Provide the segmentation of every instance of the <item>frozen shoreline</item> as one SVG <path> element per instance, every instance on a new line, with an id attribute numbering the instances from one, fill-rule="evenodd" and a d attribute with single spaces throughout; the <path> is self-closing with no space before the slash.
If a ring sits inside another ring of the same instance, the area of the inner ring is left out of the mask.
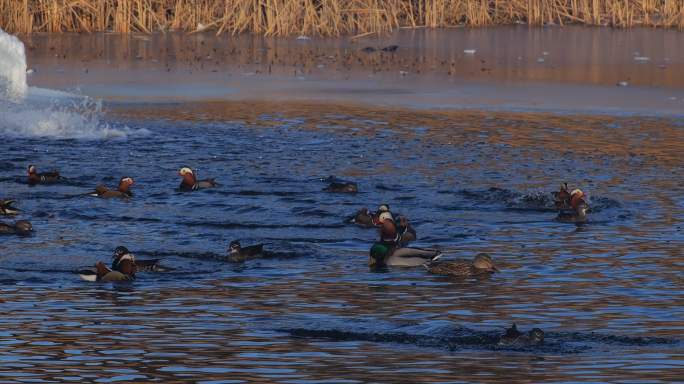
<path id="1" fill-rule="evenodd" d="M 391 36 L 353 41 L 344 38 L 301 40 L 290 38 L 236 37 L 174 34 L 149 36 L 104 34 L 84 35 L 35 35 L 26 38 L 29 67 L 36 71 L 28 80 L 31 85 L 72 91 L 114 102 L 242 101 L 246 100 L 357 103 L 372 105 L 429 109 L 465 109 L 623 115 L 681 115 L 684 108 L 684 65 L 684 53 L 676 48 L 684 44 L 684 33 L 676 31 L 639 29 L 625 30 L 579 27 L 552 28 L 499 27 L 486 29 L 472 29 L 400 31 Z M 381 50 L 393 45 L 399 46 L 394 53 Z"/>

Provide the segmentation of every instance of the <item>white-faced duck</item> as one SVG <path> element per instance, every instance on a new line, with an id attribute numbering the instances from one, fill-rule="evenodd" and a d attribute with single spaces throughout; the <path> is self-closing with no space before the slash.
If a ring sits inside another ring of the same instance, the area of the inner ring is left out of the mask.
<path id="1" fill-rule="evenodd" d="M 201 180 L 197 180 L 196 176 L 192 169 L 184 167 L 180 169 L 178 174 L 182 177 L 182 181 L 179 187 L 181 191 L 195 191 L 201 189 L 212 188 L 218 185 L 213 177 L 212 178 Z"/>
<path id="2" fill-rule="evenodd" d="M 534 328 L 526 333 L 520 332 L 517 328 L 516 324 L 513 324 L 511 328 L 508 328 L 504 334 L 499 338 L 498 345 L 502 346 L 517 347 L 530 347 L 543 344 L 544 340 L 544 332 L 539 328 Z"/>
<path id="3" fill-rule="evenodd" d="M 234 262 L 243 262 L 249 260 L 258 258 L 263 257 L 264 253 L 263 249 L 264 245 L 260 244 L 242 247 L 238 240 L 233 240 L 230 244 L 227 251 L 227 256 L 229 261 Z"/>
<path id="4" fill-rule="evenodd" d="M 464 277 L 487 275 L 500 271 L 493 263 L 490 256 L 484 253 L 480 253 L 471 261 L 460 260 L 454 261 L 438 261 L 425 264 L 425 268 L 431 273 L 441 275 Z"/>
<path id="5" fill-rule="evenodd" d="M 28 236 L 32 234 L 33 230 L 32 224 L 25 220 L 19 220 L 12 224 L 0 223 L 0 235 L 9 235 Z"/>
<path id="6" fill-rule="evenodd" d="M 129 177 L 122 177 L 119 182 L 117 190 L 109 190 L 106 186 L 102 185 L 97 185 L 95 192 L 90 195 L 103 198 L 128 198 L 132 197 L 132 193 L 129 188 L 134 184 L 133 178 Z"/>
<path id="7" fill-rule="evenodd" d="M 112 258 L 113 260 L 111 268 L 106 266 L 101 260 L 97 262 L 94 269 L 88 270 L 83 270 L 78 272 L 81 279 L 88 281 L 100 281 L 104 282 L 121 281 L 126 281 L 133 280 L 137 271 L 137 267 L 135 258 L 126 247 L 120 246 L 114 250 Z"/>
<path id="8" fill-rule="evenodd" d="M 33 165 L 29 165 L 27 172 L 28 176 L 28 185 L 47 184 L 52 184 L 57 183 L 63 180 L 58 171 L 54 170 L 49 172 L 39 173 L 37 172 L 37 168 Z"/>
<path id="9" fill-rule="evenodd" d="M 570 194 L 570 210 L 563 210 L 559 212 L 557 219 L 562 222 L 579 223 L 587 222 L 587 212 L 589 207 L 586 196 L 580 189 L 574 189 Z"/>
<path id="10" fill-rule="evenodd" d="M 14 200 L 0 200 L 0 215 L 4 215 L 9 216 L 15 215 L 19 213 L 19 209 L 18 209 L 13 206 L 15 202 Z"/>

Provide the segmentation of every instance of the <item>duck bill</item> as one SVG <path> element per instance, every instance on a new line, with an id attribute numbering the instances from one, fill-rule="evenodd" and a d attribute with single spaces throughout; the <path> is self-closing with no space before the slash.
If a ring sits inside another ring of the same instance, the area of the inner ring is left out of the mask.
<path id="1" fill-rule="evenodd" d="M 496 266 L 492 265 L 491 270 L 492 273 L 499 273 L 500 271 Z"/>

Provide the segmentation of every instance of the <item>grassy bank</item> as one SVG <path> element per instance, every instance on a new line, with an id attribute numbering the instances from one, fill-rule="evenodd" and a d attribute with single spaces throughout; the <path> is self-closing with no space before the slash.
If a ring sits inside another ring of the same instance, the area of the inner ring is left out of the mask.
<path id="1" fill-rule="evenodd" d="M 234 34 L 248 32 L 270 35 L 335 35 L 386 32 L 399 27 L 446 27 L 459 25 L 480 26 L 507 24 L 519 22 L 535 25 L 552 24 L 566 24 L 607 25 L 619 27 L 647 26 L 684 28 L 684 1 L 680 0 L 0 0 L 0 28 L 13 33 L 48 32 L 94 32 L 99 31 L 130 32 L 148 32 L 178 30 L 187 31 L 210 30 L 220 33 Z"/>

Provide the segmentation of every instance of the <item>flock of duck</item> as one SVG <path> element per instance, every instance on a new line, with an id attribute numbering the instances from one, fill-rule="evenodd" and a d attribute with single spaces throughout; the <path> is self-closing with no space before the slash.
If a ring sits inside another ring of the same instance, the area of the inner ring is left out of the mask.
<path id="1" fill-rule="evenodd" d="M 439 249 L 410 248 L 409 244 L 417 239 L 417 234 L 406 216 L 393 214 L 388 204 L 381 204 L 374 213 L 367 208 L 362 208 L 354 215 L 352 222 L 359 226 L 378 229 L 379 239 L 371 246 L 369 254 L 369 267 L 380 268 L 388 266 L 405 267 L 424 266 L 430 273 L 442 275 L 461 276 L 474 276 L 491 274 L 499 271 L 490 256 L 484 253 L 477 254 L 472 261 L 440 261 L 442 254 Z M 82 279 L 92 281 L 118 281 L 134 279 L 136 272 L 143 271 L 163 270 L 156 260 L 138 260 L 124 247 L 117 247 L 114 252 L 111 267 L 99 261 L 93 269 L 78 271 Z M 586 221 L 588 206 L 586 195 L 579 189 L 569 190 L 567 183 L 562 184 L 559 191 L 553 193 L 559 220 L 579 223 Z M 240 262 L 265 256 L 264 244 L 260 244 L 243 247 L 238 240 L 231 242 L 227 251 L 226 260 L 234 262 Z M 133 196 L 131 188 L 134 184 L 133 177 L 122 177 L 116 189 L 112 189 L 100 184 L 88 195 L 101 198 L 120 198 L 127 199 Z M 179 187 L 179 191 L 188 192 L 217 187 L 215 179 L 198 180 L 192 168 L 184 167 L 177 173 L 182 179 Z M 56 171 L 39 173 L 34 165 L 29 165 L 27 172 L 27 183 L 33 186 L 43 184 L 55 184 L 66 180 Z M 335 193 L 358 193 L 357 183 L 340 180 L 332 176 L 323 180 L 329 184 L 323 191 Z M 12 224 L 0 223 L 0 234 L 30 235 L 33 231 L 31 223 L 25 220 L 19 220 Z M 8 216 L 18 215 L 19 211 L 12 200 L 0 200 L 0 214 Z"/>
<path id="2" fill-rule="evenodd" d="M 439 260 L 442 255 L 439 249 L 410 248 L 409 244 L 417 239 L 417 234 L 406 216 L 393 214 L 388 204 L 381 204 L 374 213 L 367 208 L 360 209 L 353 217 L 351 221 L 356 225 L 368 228 L 377 228 L 380 237 L 371 246 L 369 254 L 369 267 L 380 268 L 388 266 L 405 267 L 414 267 L 423 266 L 432 274 L 467 277 L 488 275 L 499 271 L 488 254 L 483 253 L 477 254 L 472 261 L 449 261 Z M 161 271 L 169 270 L 158 264 L 158 259 L 148 260 L 137 259 L 126 247 L 120 246 L 114 250 L 110 267 L 100 260 L 93 268 L 77 271 L 82 280 L 108 282 L 134 280 L 137 272 Z M 558 192 L 553 192 L 555 207 L 558 211 L 558 220 L 577 223 L 586 222 L 589 205 L 585 194 L 579 189 L 570 190 L 565 182 Z M 238 240 L 230 242 L 225 259 L 232 262 L 241 262 L 262 257 L 267 254 L 262 244 L 243 247 Z M 111 189 L 103 185 L 99 185 L 86 195 L 102 198 L 117 198 L 128 199 L 133 196 L 131 188 L 134 184 L 133 177 L 122 177 L 116 189 Z M 189 192 L 218 187 L 214 178 L 198 180 L 192 168 L 184 167 L 177 173 L 182 179 L 179 187 L 180 191 Z M 520 333 L 514 325 L 501 338 L 501 342 L 506 345 L 525 344 L 537 344 L 543 342 L 543 332 L 536 328 L 526 333 Z M 66 180 L 56 171 L 39 173 L 34 165 L 29 165 L 27 172 L 27 183 L 32 186 L 44 184 L 56 184 Z M 0 223 L 0 234 L 26 236 L 34 233 L 30 221 L 19 220 L 12 224 Z M 332 176 L 324 179 L 329 184 L 323 191 L 334 193 L 358 193 L 357 183 L 340 180 Z M 19 214 L 20 210 L 14 207 L 14 200 L 0 200 L 0 215 L 11 216 Z"/>

